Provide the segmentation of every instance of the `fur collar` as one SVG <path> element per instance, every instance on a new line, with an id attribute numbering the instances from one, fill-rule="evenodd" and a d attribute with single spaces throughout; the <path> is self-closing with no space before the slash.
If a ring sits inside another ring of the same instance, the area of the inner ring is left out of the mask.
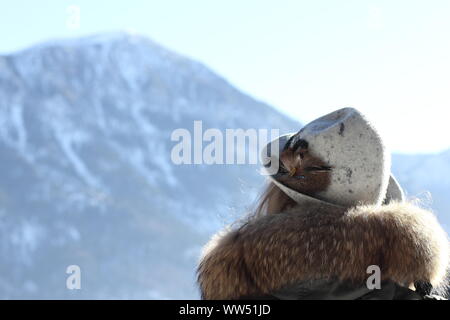
<path id="1" fill-rule="evenodd" d="M 382 280 L 390 280 L 407 287 L 418 281 L 430 282 L 434 287 L 444 285 L 449 261 L 449 248 L 447 236 L 432 213 L 409 203 L 394 203 L 383 206 L 360 206 L 349 209 L 331 209 L 325 206 L 295 207 L 286 212 L 253 218 L 237 228 L 228 228 L 214 236 L 205 247 L 198 269 L 198 279 L 203 299 L 236 299 L 241 297 L 268 294 L 287 285 L 303 281 L 319 279 L 334 279 L 356 283 L 364 283 L 370 275 L 366 272 L 369 265 L 376 265 L 380 267 Z"/>

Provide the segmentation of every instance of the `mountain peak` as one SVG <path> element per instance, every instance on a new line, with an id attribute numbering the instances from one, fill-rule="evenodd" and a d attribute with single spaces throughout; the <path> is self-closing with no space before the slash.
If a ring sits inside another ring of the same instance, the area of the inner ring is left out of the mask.
<path id="1" fill-rule="evenodd" d="M 93 46 L 100 47 L 107 49 L 122 45 L 141 45 L 147 47 L 157 47 L 161 50 L 167 50 L 152 40 L 147 36 L 131 30 L 119 30 L 121 31 L 116 31 L 100 33 L 85 36 L 60 39 L 58 38 L 52 39 L 26 48 L 15 53 L 7 54 L 13 56 L 18 54 L 25 53 L 32 51 L 39 51 L 45 49 L 56 48 L 54 47 L 71 49 L 72 48 L 89 47 Z"/>

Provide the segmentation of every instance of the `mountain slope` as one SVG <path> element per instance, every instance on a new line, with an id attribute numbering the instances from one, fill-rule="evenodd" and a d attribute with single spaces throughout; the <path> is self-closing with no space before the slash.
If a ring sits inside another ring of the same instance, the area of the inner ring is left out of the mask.
<path id="1" fill-rule="evenodd" d="M 421 205 L 433 210 L 443 225 L 447 232 L 450 232 L 450 199 L 448 195 L 450 194 L 450 150 L 438 154 L 422 155 L 393 155 L 392 164 L 392 170 L 400 182 L 406 190 L 408 198 L 415 199 L 420 199 Z"/>
<path id="2" fill-rule="evenodd" d="M 117 33 L 43 44 L 13 55 L 0 57 L 0 230 L 2 260 L 0 264 L 0 298 L 171 298 L 198 297 L 194 284 L 194 268 L 201 244 L 205 242 L 208 234 L 235 216 L 244 212 L 262 181 L 257 172 L 257 165 L 242 166 L 174 165 L 169 157 L 174 143 L 170 137 L 174 129 L 185 128 L 192 132 L 194 120 L 202 120 L 203 128 L 283 128 L 290 131 L 297 129 L 299 125 L 265 105 L 241 93 L 203 65 L 167 50 L 143 37 Z M 79 265 L 82 271 L 82 290 L 72 291 L 65 289 L 66 267 L 73 264 Z"/>

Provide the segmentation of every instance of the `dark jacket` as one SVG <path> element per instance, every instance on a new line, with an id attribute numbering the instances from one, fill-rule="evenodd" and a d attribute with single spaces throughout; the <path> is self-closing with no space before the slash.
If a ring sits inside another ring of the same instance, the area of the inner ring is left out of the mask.
<path id="1" fill-rule="evenodd" d="M 410 299 L 417 300 L 433 298 L 430 288 L 444 286 L 448 263 L 448 241 L 445 233 L 432 213 L 407 203 L 392 203 L 381 207 L 361 206 L 341 211 L 319 206 L 304 208 L 296 207 L 286 212 L 251 218 L 239 227 L 227 228 L 213 237 L 205 248 L 198 269 L 198 280 L 203 299 L 395 299 Z M 365 283 L 371 275 L 368 271 L 368 266 L 378 266 L 380 270 L 381 289 L 369 289 Z"/>
<path id="2" fill-rule="evenodd" d="M 324 281 L 317 280 L 307 283 L 303 282 L 287 286 L 272 293 L 267 295 L 242 297 L 243 300 L 447 300 L 443 297 L 431 293 L 432 289 L 431 285 L 425 285 L 426 289 L 414 290 L 401 286 L 394 282 L 389 280 L 382 281 L 379 289 L 369 289 L 366 284 L 357 286 L 347 283 L 343 283 L 339 281 Z"/>

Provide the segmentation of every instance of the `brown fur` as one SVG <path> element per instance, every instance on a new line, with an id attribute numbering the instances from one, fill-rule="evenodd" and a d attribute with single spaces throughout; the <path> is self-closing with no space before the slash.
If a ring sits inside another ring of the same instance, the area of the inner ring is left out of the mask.
<path id="1" fill-rule="evenodd" d="M 257 215 L 238 228 L 225 230 L 215 236 L 205 248 L 198 270 L 198 279 L 203 299 L 235 299 L 241 297 L 268 294 L 286 285 L 304 280 L 321 279 L 334 279 L 362 283 L 370 275 L 366 273 L 368 265 L 379 265 L 382 279 L 390 279 L 402 285 L 409 286 L 416 281 L 425 281 L 437 286 L 444 284 L 449 255 L 447 237 L 432 213 L 408 203 L 394 203 L 380 207 L 368 206 L 361 206 L 349 209 L 333 209 L 319 205 L 315 207 L 301 208 L 297 206 L 279 214 Z"/>

